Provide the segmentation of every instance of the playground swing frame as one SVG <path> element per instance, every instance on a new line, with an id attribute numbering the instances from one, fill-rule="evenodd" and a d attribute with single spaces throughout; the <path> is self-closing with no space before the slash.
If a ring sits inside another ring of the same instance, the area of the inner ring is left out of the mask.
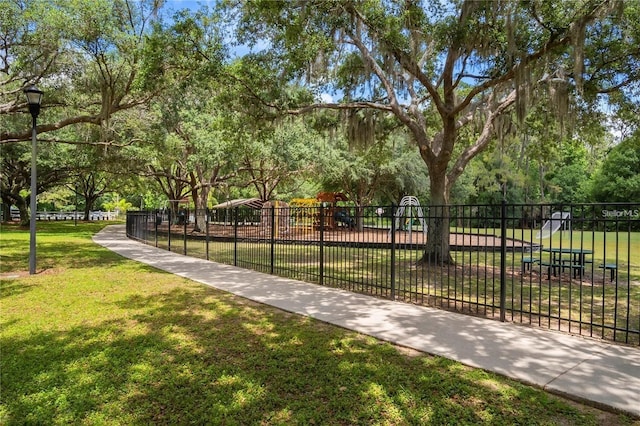
<path id="1" fill-rule="evenodd" d="M 409 242 L 411 242 L 412 231 L 414 218 L 419 220 L 423 234 L 426 238 L 428 228 L 424 218 L 423 210 L 417 197 L 413 196 L 404 196 L 401 200 L 400 204 L 395 214 L 395 219 L 393 225 L 389 232 L 389 236 L 394 230 L 401 230 L 400 223 L 401 218 L 407 217 L 407 211 L 409 222 L 406 231 L 408 231 L 409 238 Z M 412 215 L 415 209 L 416 216 Z"/>

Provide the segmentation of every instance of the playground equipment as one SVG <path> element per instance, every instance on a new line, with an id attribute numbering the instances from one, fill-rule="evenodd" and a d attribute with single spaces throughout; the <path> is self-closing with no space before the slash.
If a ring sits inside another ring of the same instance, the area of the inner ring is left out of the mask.
<path id="1" fill-rule="evenodd" d="M 551 217 L 551 219 L 546 222 L 536 236 L 537 239 L 549 238 L 563 226 L 563 230 L 570 229 L 571 212 L 554 212 Z"/>
<path id="2" fill-rule="evenodd" d="M 190 202 L 189 198 L 185 197 L 179 199 L 169 199 L 165 201 L 163 210 L 167 212 L 167 208 L 170 208 L 173 216 L 173 220 L 174 224 L 181 225 L 192 223 L 195 219 L 189 210 L 189 206 Z"/>
<path id="3" fill-rule="evenodd" d="M 274 229 L 276 239 L 279 233 L 286 234 L 290 232 L 290 208 L 288 203 L 281 201 L 267 201 L 262 204 L 261 211 L 261 225 L 265 227 L 265 231 L 269 231 L 272 228 L 274 220 L 276 225 Z M 275 209 L 273 216 L 273 218 L 271 212 L 272 208 Z"/>
<path id="4" fill-rule="evenodd" d="M 264 202 L 258 198 L 243 198 L 239 199 L 235 199 L 222 202 L 210 208 L 213 210 L 220 210 L 224 211 L 216 215 L 217 219 L 225 224 L 232 224 L 235 219 L 232 213 L 233 209 L 243 206 L 255 210 L 261 210 Z"/>
<path id="5" fill-rule="evenodd" d="M 401 201 L 399 207 L 396 211 L 394 225 L 396 230 L 404 230 L 408 231 L 409 237 L 409 242 L 411 242 L 411 236 L 414 218 L 418 219 L 420 224 L 422 227 L 422 231 L 426 239 L 427 231 L 427 226 L 424 219 L 424 215 L 418 199 L 414 196 L 404 196 Z M 400 220 L 404 218 L 404 222 L 401 227 Z M 389 234 L 390 236 L 393 229 L 390 229 Z"/>
<path id="6" fill-rule="evenodd" d="M 324 219 L 324 223 L 323 225 L 325 229 L 336 229 L 340 223 L 350 229 L 355 229 L 356 223 L 355 219 L 351 217 L 347 209 L 346 208 L 337 206 L 337 202 L 342 201 L 349 201 L 346 195 L 340 192 L 321 192 L 317 194 L 316 199 L 321 203 L 321 207 L 325 210 L 323 215 Z M 317 226 L 320 225 L 318 220 Z"/>
<path id="7" fill-rule="evenodd" d="M 316 197 L 317 200 L 321 202 L 326 202 L 335 205 L 339 201 L 349 201 L 346 195 L 340 192 L 319 192 Z"/>

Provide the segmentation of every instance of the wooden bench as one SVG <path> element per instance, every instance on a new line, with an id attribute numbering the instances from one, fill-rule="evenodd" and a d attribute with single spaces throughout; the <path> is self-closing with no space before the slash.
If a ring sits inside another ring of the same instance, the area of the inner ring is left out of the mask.
<path id="1" fill-rule="evenodd" d="M 610 274 L 610 281 L 613 282 L 615 278 L 616 280 L 617 270 L 617 264 L 611 264 L 607 263 L 609 264 L 601 264 L 600 263 L 599 268 L 604 270 L 605 271 L 609 270 Z"/>

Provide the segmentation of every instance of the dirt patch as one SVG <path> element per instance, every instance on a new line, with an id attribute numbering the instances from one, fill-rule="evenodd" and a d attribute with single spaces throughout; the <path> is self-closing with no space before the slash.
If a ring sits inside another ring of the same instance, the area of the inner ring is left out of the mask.
<path id="1" fill-rule="evenodd" d="M 321 231 L 315 227 L 298 225 L 287 228 L 273 229 L 269 226 L 245 224 L 236 226 L 215 224 L 209 224 L 208 235 L 212 238 L 241 238 L 273 239 L 288 241 L 321 241 L 351 243 L 391 244 L 392 238 L 397 245 L 410 244 L 418 246 L 426 244 L 427 236 L 422 230 L 406 231 L 399 230 L 392 236 L 387 228 L 365 228 L 359 231 L 343 227 L 338 227 Z M 500 237 L 492 235 L 451 233 L 450 238 L 450 245 L 457 250 L 492 250 L 500 248 L 502 242 Z M 202 237 L 207 235 L 207 231 L 195 231 L 192 224 L 186 225 L 171 225 L 171 231 L 172 235 L 184 235 Z M 508 250 L 528 250 L 532 246 L 527 242 L 508 238 L 507 244 Z M 169 230 L 169 226 L 164 222 L 157 228 L 159 232 L 166 234 Z"/>

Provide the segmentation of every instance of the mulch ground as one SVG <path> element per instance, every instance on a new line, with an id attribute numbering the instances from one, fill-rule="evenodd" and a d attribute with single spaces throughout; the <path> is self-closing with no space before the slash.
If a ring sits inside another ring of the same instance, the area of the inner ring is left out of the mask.
<path id="1" fill-rule="evenodd" d="M 218 237 L 231 238 L 235 236 L 239 238 L 250 238 L 269 239 L 272 235 L 275 239 L 291 241 L 320 241 L 321 235 L 320 231 L 310 226 L 300 226 L 280 227 L 274 230 L 269 226 L 257 225 L 241 225 L 236 228 L 230 225 L 210 224 L 209 229 L 209 236 L 213 238 Z M 365 228 L 361 230 L 354 230 L 344 227 L 339 227 L 334 229 L 324 230 L 321 238 L 325 241 L 352 243 L 383 243 L 390 244 L 393 239 L 388 229 Z M 460 248 L 477 249 L 483 249 L 488 248 L 499 249 L 502 243 L 501 238 L 493 235 L 451 233 L 450 238 L 450 245 Z M 419 230 L 406 231 L 398 230 L 393 238 L 397 244 L 407 244 L 424 245 L 426 241 L 426 234 Z M 206 232 L 195 232 L 192 224 L 185 225 L 171 225 L 172 234 L 184 234 L 196 236 L 205 236 Z M 518 248 L 530 249 L 531 243 L 507 238 L 507 247 L 511 250 Z M 161 232 L 168 232 L 168 225 L 164 223 L 157 228 Z"/>

